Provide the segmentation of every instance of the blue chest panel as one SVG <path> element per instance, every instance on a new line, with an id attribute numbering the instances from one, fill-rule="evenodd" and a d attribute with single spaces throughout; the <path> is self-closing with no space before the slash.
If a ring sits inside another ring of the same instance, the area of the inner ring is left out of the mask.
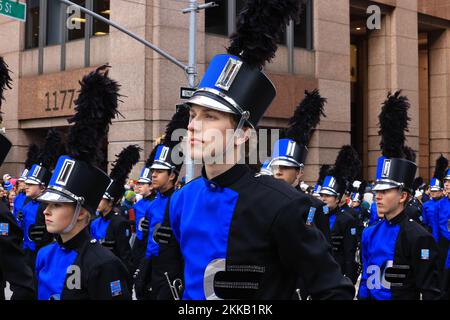
<path id="1" fill-rule="evenodd" d="M 173 195 L 170 205 L 170 218 L 175 237 L 179 240 L 180 246 L 185 262 L 184 276 L 185 280 L 185 290 L 182 299 L 205 299 L 204 286 L 204 276 L 206 268 L 213 261 L 219 259 L 226 259 L 230 225 L 239 196 L 237 192 L 226 188 L 222 188 L 203 178 L 200 178 L 191 182 Z"/>
<path id="2" fill-rule="evenodd" d="M 51 298 L 56 300 L 60 300 L 64 288 L 64 284 L 67 274 L 67 270 L 76 260 L 78 253 L 74 250 L 69 250 L 61 248 L 56 242 L 41 249 L 38 253 L 36 263 L 36 275 L 38 283 L 38 300 L 48 300 Z"/>
<path id="3" fill-rule="evenodd" d="M 143 233 L 140 227 L 139 226 L 141 222 L 146 216 L 146 212 L 148 207 L 152 201 L 144 198 L 140 200 L 134 205 L 136 224 L 136 236 L 139 240 L 143 240 Z"/>
<path id="4" fill-rule="evenodd" d="M 329 222 L 330 232 L 333 228 L 334 224 L 336 220 L 336 214 L 335 212 L 331 212 L 329 220 Z"/>
<path id="5" fill-rule="evenodd" d="M 371 297 L 378 300 L 391 300 L 392 297 L 389 283 L 384 280 L 384 272 L 387 266 L 392 265 L 394 260 L 396 243 L 400 229 L 400 226 L 391 224 L 385 220 L 383 220 L 377 224 L 364 230 L 362 238 L 363 270 L 363 275 L 361 281 L 364 281 L 368 291 Z"/>
<path id="6" fill-rule="evenodd" d="M 439 235 L 446 238 L 448 240 L 450 240 L 450 200 L 447 198 L 449 197 L 445 197 L 439 201 L 439 210 L 438 217 L 439 231 Z"/>
<path id="7" fill-rule="evenodd" d="M 164 218 L 165 211 L 167 204 L 169 198 L 158 193 L 157 197 L 152 201 L 147 210 L 147 217 L 149 218 L 150 222 L 149 234 L 146 252 L 146 257 L 150 258 L 153 255 L 159 255 L 159 244 L 153 241 L 153 235 L 155 228 L 157 224 L 161 224 Z"/>
<path id="8" fill-rule="evenodd" d="M 111 221 L 111 219 L 106 220 L 101 217 L 99 217 L 93 221 L 92 222 L 90 226 L 90 229 L 91 237 L 98 240 L 102 240 L 106 238 L 107 231 Z"/>
<path id="9" fill-rule="evenodd" d="M 18 194 L 14 200 L 13 215 L 16 219 L 19 225 L 20 227 L 22 222 L 18 221 L 17 216 L 19 211 L 22 211 L 24 204 L 24 203 L 26 199 L 26 195 L 22 192 Z"/>
<path id="10" fill-rule="evenodd" d="M 36 224 L 37 214 L 39 209 L 40 203 L 36 201 L 32 200 L 27 203 L 23 208 L 23 214 L 24 218 L 23 223 L 24 237 L 23 248 L 28 250 L 35 251 L 36 250 L 36 246 L 35 242 L 28 238 L 28 231 L 31 225 L 32 225 Z"/>

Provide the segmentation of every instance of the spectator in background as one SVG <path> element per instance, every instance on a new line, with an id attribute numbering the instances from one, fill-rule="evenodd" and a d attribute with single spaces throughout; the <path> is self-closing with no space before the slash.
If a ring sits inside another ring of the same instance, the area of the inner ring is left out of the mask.
<path id="1" fill-rule="evenodd" d="M 14 207 L 14 201 L 16 196 L 16 192 L 15 189 L 10 190 L 7 194 L 7 197 L 9 201 L 9 205 L 11 210 L 12 211 Z"/>
<path id="2" fill-rule="evenodd" d="M 0 201 L 1 201 L 6 205 L 8 209 L 11 209 L 8 197 L 7 192 L 3 187 L 0 187 Z"/>

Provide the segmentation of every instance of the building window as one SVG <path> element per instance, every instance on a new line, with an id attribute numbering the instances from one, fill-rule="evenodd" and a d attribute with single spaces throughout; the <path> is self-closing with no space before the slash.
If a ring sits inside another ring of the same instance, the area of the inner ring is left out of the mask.
<path id="1" fill-rule="evenodd" d="M 94 1 L 93 10 L 93 11 L 109 20 L 110 16 L 110 0 L 104 0 L 102 1 Z M 95 36 L 99 36 L 109 34 L 109 25 L 97 19 L 94 19 L 93 24 L 93 30 L 92 35 Z"/>
<path id="2" fill-rule="evenodd" d="M 205 18 L 205 29 L 206 33 L 215 34 L 220 35 L 227 36 L 228 33 L 227 22 L 228 0 L 215 0 L 214 2 L 219 5 L 216 7 L 206 9 Z"/>
<path id="3" fill-rule="evenodd" d="M 70 22 L 61 16 L 62 12 L 61 9 L 62 3 L 58 1 L 47 0 L 47 9 L 44 20 L 46 23 L 46 36 L 45 43 L 47 46 L 61 44 L 62 32 L 67 31 L 67 40 L 70 41 L 84 38 L 85 34 L 85 29 L 87 21 L 85 13 L 80 12 L 80 16 L 76 16 L 74 12 L 70 13 L 66 18 L 71 20 Z M 27 7 L 26 34 L 25 49 L 31 49 L 39 46 L 40 14 L 40 0 L 27 0 Z M 93 0 L 93 11 L 108 19 L 110 15 L 110 0 Z M 109 34 L 109 26 L 103 22 L 93 18 L 91 36 L 97 36 Z M 86 6 L 86 0 L 71 0 L 75 3 L 84 7 Z M 80 27 L 67 30 L 66 27 L 67 24 L 77 23 Z"/>
<path id="4" fill-rule="evenodd" d="M 39 17 L 40 11 L 39 4 L 39 0 L 27 0 L 27 10 L 25 38 L 26 38 L 25 43 L 25 49 L 29 49 L 38 47 L 39 43 Z"/>

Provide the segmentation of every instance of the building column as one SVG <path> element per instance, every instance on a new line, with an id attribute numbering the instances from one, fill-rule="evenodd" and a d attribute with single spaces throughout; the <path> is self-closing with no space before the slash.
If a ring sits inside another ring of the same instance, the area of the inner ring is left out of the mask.
<path id="1" fill-rule="evenodd" d="M 442 154 L 448 158 L 450 156 L 449 152 L 450 144 L 450 112 L 448 109 L 450 102 L 450 29 L 443 32 L 436 33 L 429 36 L 429 48 L 430 62 L 429 69 L 430 93 L 429 108 L 430 126 L 429 130 L 430 138 L 430 155 L 429 162 L 430 174 L 433 174 L 436 159 Z"/>
<path id="2" fill-rule="evenodd" d="M 372 180 L 375 176 L 377 160 L 381 154 L 379 145 L 380 139 L 379 135 L 378 116 L 381 109 L 381 105 L 386 98 L 388 93 L 401 89 L 403 95 L 408 96 L 411 106 L 409 113 L 411 119 L 407 136 L 407 145 L 418 151 L 419 147 L 418 131 L 419 97 L 419 76 L 417 12 L 417 0 L 397 0 L 395 9 L 389 14 L 383 17 L 381 29 L 372 31 L 369 36 L 368 61 L 368 148 L 369 158 L 368 177 Z"/>
<path id="3" fill-rule="evenodd" d="M 314 2 L 314 38 L 315 60 L 315 76 L 318 80 L 318 87 L 322 96 L 328 99 L 325 109 L 326 118 L 322 119 L 320 126 L 313 136 L 309 146 L 309 153 L 304 180 L 313 183 L 317 180 L 320 164 L 333 164 L 341 146 L 350 143 L 350 122 L 351 118 L 350 101 L 351 88 L 350 65 L 350 22 L 349 0 L 323 0 Z"/>
<path id="4" fill-rule="evenodd" d="M 0 54 L 8 65 L 11 71 L 12 85 L 12 89 L 4 91 L 5 97 L 1 108 L 3 121 L 0 125 L 1 128 L 5 128 L 6 137 L 14 144 L 0 169 L 0 177 L 6 172 L 15 177 L 19 176 L 24 167 L 23 164 L 25 160 L 28 146 L 30 140 L 23 131 L 19 129 L 18 113 L 19 89 L 19 80 L 21 72 L 20 63 L 20 52 L 24 43 L 25 24 L 7 17 L 0 16 Z"/>

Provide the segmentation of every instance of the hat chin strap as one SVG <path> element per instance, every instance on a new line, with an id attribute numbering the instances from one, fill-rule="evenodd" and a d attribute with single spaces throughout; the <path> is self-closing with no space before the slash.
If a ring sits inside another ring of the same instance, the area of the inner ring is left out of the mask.
<path id="1" fill-rule="evenodd" d="M 74 214 L 71 222 L 62 232 L 62 234 L 65 234 L 71 232 L 75 226 L 80 213 L 81 209 L 82 206 L 80 201 L 77 201 L 77 202 Z"/>
<path id="2" fill-rule="evenodd" d="M 241 135 L 242 129 L 246 121 L 249 119 L 250 115 L 248 111 L 244 111 L 242 114 L 238 124 L 231 138 L 227 143 L 225 150 L 219 155 L 220 157 L 225 156 L 225 158 L 229 150 L 233 147 L 235 139 L 240 137 Z M 215 156 L 216 158 L 219 156 Z"/>

